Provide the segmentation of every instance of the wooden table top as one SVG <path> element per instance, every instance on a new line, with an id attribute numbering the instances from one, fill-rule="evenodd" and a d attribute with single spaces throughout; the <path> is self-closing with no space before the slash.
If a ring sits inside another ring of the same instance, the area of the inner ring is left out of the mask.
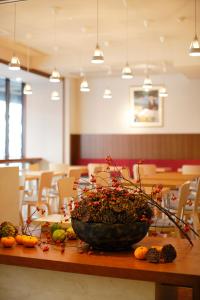
<path id="1" fill-rule="evenodd" d="M 184 174 L 176 172 L 165 172 L 161 173 L 157 173 L 150 175 L 141 176 L 142 179 L 158 179 L 173 180 L 183 180 L 187 181 L 188 180 L 192 180 L 198 177 L 198 175 L 190 174 Z"/>
<path id="2" fill-rule="evenodd" d="M 188 286 L 195 286 L 200 285 L 200 241 L 195 239 L 193 247 L 184 239 L 148 237 L 139 243 L 146 246 L 159 245 L 170 243 L 174 245 L 177 251 L 177 257 L 173 263 L 165 263 L 155 264 L 144 261 L 136 260 L 133 255 L 133 251 L 121 252 L 103 252 L 105 253 L 95 252 L 90 255 L 87 253 L 79 253 L 78 248 L 78 241 L 68 241 L 64 254 L 59 251 L 52 245 L 48 252 L 43 252 L 39 247 L 33 248 L 24 248 L 23 246 L 17 245 L 12 249 L 0 247 L 0 264 L 16 265 L 42 269 L 70 272 L 84 274 L 104 276 L 119 278 L 139 280 Z"/>

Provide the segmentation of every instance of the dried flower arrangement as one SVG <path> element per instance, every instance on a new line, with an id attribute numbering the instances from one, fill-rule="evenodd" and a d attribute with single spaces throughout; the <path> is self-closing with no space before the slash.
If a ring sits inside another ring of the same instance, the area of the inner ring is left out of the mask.
<path id="1" fill-rule="evenodd" d="M 121 223 L 130 225 L 136 221 L 143 223 L 150 224 L 152 221 L 154 207 L 155 208 L 167 216 L 172 223 L 176 226 L 191 245 L 194 245 L 188 233 L 190 230 L 194 235 L 199 237 L 198 233 L 186 222 L 183 219 L 179 218 L 167 208 L 162 206 L 157 195 L 159 195 L 163 187 L 159 185 L 152 188 L 152 192 L 150 195 L 144 192 L 141 184 L 140 173 L 138 182 L 134 182 L 131 180 L 124 177 L 115 165 L 114 162 L 109 155 L 106 159 L 108 166 L 106 172 L 110 172 L 110 166 L 115 166 L 115 174 L 111 176 L 112 184 L 105 187 L 94 185 L 96 180 L 93 175 L 91 179 L 91 186 L 85 187 L 79 197 L 82 199 L 76 201 L 75 208 L 71 211 L 72 225 L 74 220 L 78 220 L 88 224 L 94 223 L 115 224 Z M 74 229 L 76 233 L 76 228 L 74 228 Z"/>

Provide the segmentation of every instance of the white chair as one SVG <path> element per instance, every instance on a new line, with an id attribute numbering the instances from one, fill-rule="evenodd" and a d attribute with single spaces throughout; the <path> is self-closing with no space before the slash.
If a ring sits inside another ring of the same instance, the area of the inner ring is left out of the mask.
<path id="1" fill-rule="evenodd" d="M 0 169 L 0 203 L 0 224 L 4 221 L 9 221 L 15 225 L 17 226 L 20 225 L 20 215 L 21 209 L 20 205 L 19 184 L 20 186 L 19 175 L 19 168 L 17 167 L 3 167 L 1 168 Z"/>
<path id="2" fill-rule="evenodd" d="M 108 165 L 109 164 L 101 163 L 89 163 L 88 166 L 88 175 L 89 179 L 91 179 L 91 175 L 95 175 L 96 172 L 105 171 L 107 169 Z"/>
<path id="3" fill-rule="evenodd" d="M 165 216 L 159 218 L 155 217 L 152 224 L 151 225 L 149 231 L 151 233 L 155 231 L 163 233 L 172 234 L 176 233 L 176 235 L 181 236 L 180 232 L 173 222 L 168 219 L 169 218 Z M 185 210 L 186 205 L 187 207 L 187 202 L 190 191 L 190 182 L 188 181 L 186 182 L 180 186 L 178 196 L 178 202 L 177 209 L 172 211 L 177 217 L 182 219 L 184 218 Z M 170 210 L 171 210 L 168 206 L 167 208 Z"/>
<path id="4" fill-rule="evenodd" d="M 52 171 L 59 171 L 64 173 L 67 174 L 69 169 L 69 165 L 61 163 L 49 163 L 49 170 Z"/>
<path id="5" fill-rule="evenodd" d="M 34 194 L 29 197 L 29 194 L 26 198 L 26 195 L 25 195 L 22 205 L 27 205 L 28 208 L 27 213 L 27 217 L 30 217 L 31 215 L 31 207 L 40 207 L 46 206 L 48 209 L 48 214 L 51 214 L 50 199 L 52 198 L 50 194 L 50 192 L 52 185 L 53 172 L 43 172 L 41 175 L 39 183 L 39 186 L 37 194 L 35 196 Z"/>
<path id="6" fill-rule="evenodd" d="M 134 178 L 135 180 L 139 180 L 139 175 L 141 179 L 142 176 L 145 176 L 152 175 L 156 173 L 156 165 L 152 164 L 134 164 L 133 167 L 133 172 Z"/>
<path id="7" fill-rule="evenodd" d="M 199 175 L 200 177 L 200 165 L 183 165 L 182 168 L 182 174 L 186 174 Z"/>
<path id="8" fill-rule="evenodd" d="M 59 180 L 58 179 L 58 184 L 59 202 L 59 212 L 61 212 L 61 208 L 64 203 L 68 198 L 77 197 L 77 190 L 74 190 L 75 177 L 66 177 Z"/>

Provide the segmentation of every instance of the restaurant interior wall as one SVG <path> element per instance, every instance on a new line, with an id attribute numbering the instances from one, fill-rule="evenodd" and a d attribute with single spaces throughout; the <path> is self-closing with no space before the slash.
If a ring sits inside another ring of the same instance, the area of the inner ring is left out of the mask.
<path id="1" fill-rule="evenodd" d="M 154 85 L 159 86 L 166 85 L 169 96 L 163 100 L 163 127 L 140 127 L 138 128 L 130 126 L 130 102 L 129 95 L 130 87 L 142 85 L 143 77 L 135 77 L 131 80 L 122 80 L 120 77 L 88 78 L 91 90 L 89 93 L 81 93 L 77 100 L 71 102 L 72 110 L 74 113 L 71 119 L 71 134 L 154 134 L 177 133 L 200 133 L 199 113 L 200 109 L 199 93 L 200 79 L 190 79 L 181 74 L 171 74 L 169 75 L 151 76 Z M 103 99 L 103 92 L 108 83 L 114 97 L 111 99 Z"/>
<path id="2" fill-rule="evenodd" d="M 63 115 L 62 110 L 63 106 L 62 87 L 62 83 L 56 84 L 56 88 L 60 95 L 60 101 L 51 101 L 51 92 L 54 90 L 52 85 L 47 78 L 35 75 L 32 75 L 34 79 L 30 82 L 32 86 L 33 94 L 27 97 L 26 104 L 26 135 L 25 152 L 27 157 L 41 157 L 46 160 L 56 162 L 61 162 L 62 160 L 63 141 L 62 130 Z"/>

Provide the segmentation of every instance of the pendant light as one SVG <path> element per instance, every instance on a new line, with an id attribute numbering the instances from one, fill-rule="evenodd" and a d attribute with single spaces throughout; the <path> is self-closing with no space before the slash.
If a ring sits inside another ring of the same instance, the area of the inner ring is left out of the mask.
<path id="1" fill-rule="evenodd" d="M 32 88 L 30 84 L 28 83 L 26 83 L 23 90 L 23 94 L 26 95 L 31 95 L 32 93 Z M 30 60 L 30 50 L 28 46 L 27 49 L 27 72 L 29 72 L 29 67 L 30 63 L 29 58 Z"/>
<path id="2" fill-rule="evenodd" d="M 196 13 L 197 15 L 196 10 L 197 12 L 196 5 L 196 0 L 194 0 L 195 4 L 194 7 L 195 11 L 194 12 L 195 16 L 194 21 L 194 29 L 195 27 L 194 34 L 194 39 L 191 44 L 190 46 L 189 53 L 190 56 L 200 56 L 200 45 L 198 39 L 196 27 L 197 23 L 196 25 L 197 21 L 196 23 Z"/>
<path id="3" fill-rule="evenodd" d="M 96 24 L 97 30 L 97 39 L 96 46 L 91 63 L 98 64 L 104 63 L 104 59 L 103 52 L 100 48 L 99 43 L 99 19 L 98 21 L 99 16 L 98 15 L 99 15 L 98 10 L 99 5 L 98 0 L 97 0 L 97 26 Z"/>
<path id="4" fill-rule="evenodd" d="M 147 75 L 144 80 L 143 87 L 144 90 L 147 91 L 151 90 L 152 88 L 152 81 L 150 77 L 148 76 L 150 75 Z"/>
<path id="5" fill-rule="evenodd" d="M 111 99 L 112 97 L 112 93 L 110 89 L 108 88 L 106 88 L 104 92 L 103 98 L 106 99 Z"/>
<path id="6" fill-rule="evenodd" d="M 83 92 L 89 92 L 90 90 L 88 82 L 85 77 L 84 75 L 80 75 L 82 76 L 82 80 L 80 86 L 80 91 Z"/>
<path id="7" fill-rule="evenodd" d="M 159 91 L 159 97 L 164 98 L 168 97 L 168 93 L 166 87 L 162 87 Z"/>
<path id="8" fill-rule="evenodd" d="M 14 51 L 13 50 L 13 54 L 11 60 L 9 64 L 9 69 L 13 71 L 21 70 L 20 69 L 20 61 L 19 59 L 16 55 Z M 13 32 L 13 36 L 14 50 L 16 46 L 16 3 L 14 3 L 14 17 Z"/>
<path id="9" fill-rule="evenodd" d="M 122 68 L 122 73 L 121 75 L 122 79 L 132 79 L 133 77 L 132 71 L 129 65 L 128 60 L 128 0 L 126 3 L 126 63 L 123 69 Z"/>
<path id="10" fill-rule="evenodd" d="M 52 101 L 56 101 L 60 100 L 60 97 L 58 91 L 53 91 L 51 94 L 51 99 Z"/>
<path id="11" fill-rule="evenodd" d="M 57 44 L 56 27 L 56 21 L 57 9 L 59 8 L 55 7 L 53 8 L 54 20 L 54 50 L 56 54 L 55 57 L 56 55 L 55 59 L 57 60 L 57 50 L 58 52 Z M 53 83 L 59 83 L 60 81 L 61 76 L 60 75 L 59 71 L 55 67 L 52 72 L 50 78 L 49 76 L 49 81 Z"/>

